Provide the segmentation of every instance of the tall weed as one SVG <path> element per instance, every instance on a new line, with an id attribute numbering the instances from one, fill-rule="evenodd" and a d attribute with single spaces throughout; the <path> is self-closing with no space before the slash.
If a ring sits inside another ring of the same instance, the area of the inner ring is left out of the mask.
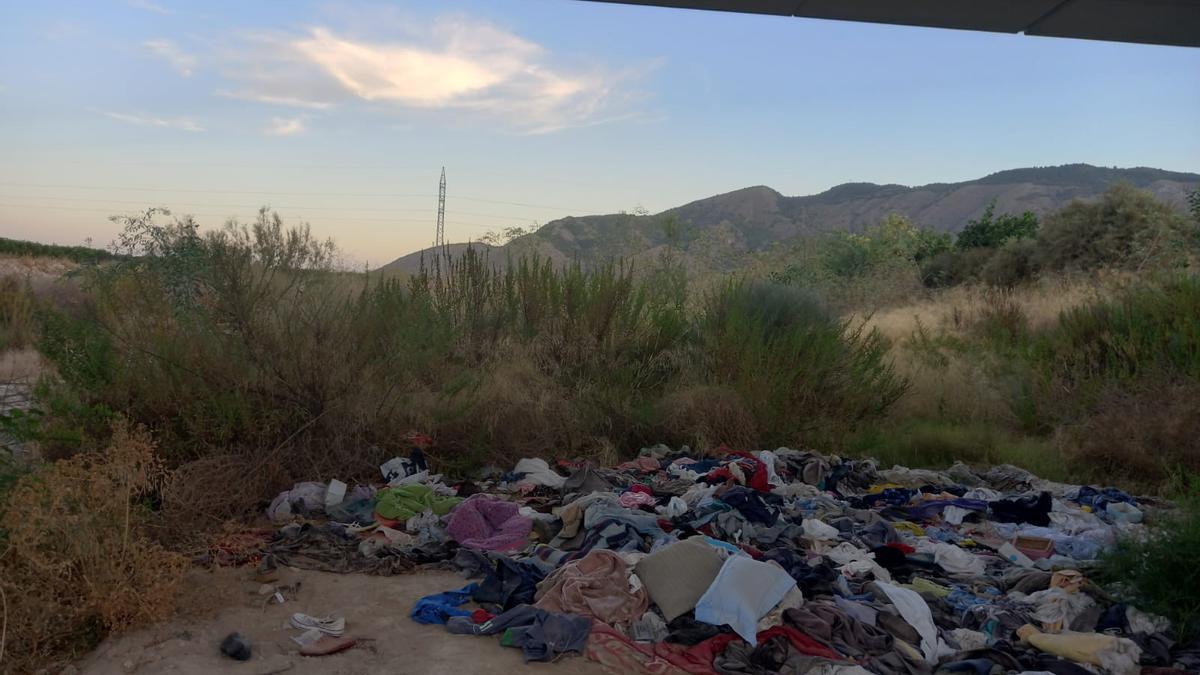
<path id="1" fill-rule="evenodd" d="M 699 328 L 707 381 L 736 390 L 756 420 L 763 444 L 791 444 L 834 436 L 848 423 L 879 416 L 902 395 L 908 385 L 884 358 L 889 344 L 865 323 L 853 323 L 832 318 L 816 299 L 793 287 L 771 284 L 730 282 L 709 295 Z"/>

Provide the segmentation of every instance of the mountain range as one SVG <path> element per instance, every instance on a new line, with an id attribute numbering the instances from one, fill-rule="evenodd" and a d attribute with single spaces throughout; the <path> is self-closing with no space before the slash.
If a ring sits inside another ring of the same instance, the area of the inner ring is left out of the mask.
<path id="1" fill-rule="evenodd" d="M 892 213 L 902 215 L 923 227 L 956 233 L 995 200 L 997 213 L 1030 211 L 1043 216 L 1075 199 L 1093 199 L 1113 184 L 1124 181 L 1153 193 L 1162 201 L 1182 207 L 1189 192 L 1200 187 L 1200 174 L 1149 168 L 1108 168 L 1079 163 L 1060 166 L 1021 168 L 997 172 L 976 180 L 911 187 L 897 184 L 845 183 L 815 195 L 790 197 L 762 185 L 705 198 L 655 214 L 617 214 L 568 217 L 549 222 L 536 231 L 497 247 L 475 244 L 497 262 L 534 251 L 561 263 L 576 259 L 586 264 L 617 258 L 635 262 L 655 259 L 670 246 L 691 266 L 702 265 L 709 269 L 733 269 L 750 254 L 768 251 L 805 235 L 839 230 L 860 231 Z M 422 258 L 431 259 L 433 249 L 408 254 L 383 267 L 384 271 L 418 272 Z M 452 244 L 445 251 L 457 256 L 468 244 Z"/>

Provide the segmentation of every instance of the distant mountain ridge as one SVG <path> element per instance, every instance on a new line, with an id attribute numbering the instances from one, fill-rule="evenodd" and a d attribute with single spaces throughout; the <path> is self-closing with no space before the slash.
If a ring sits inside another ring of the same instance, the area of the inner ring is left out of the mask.
<path id="1" fill-rule="evenodd" d="M 511 255 L 536 252 L 562 262 L 577 259 L 587 264 L 617 257 L 636 262 L 655 259 L 670 245 L 691 263 L 717 269 L 732 269 L 748 254 L 766 250 L 807 234 L 839 230 L 860 231 L 892 213 L 905 216 L 924 227 L 956 233 L 995 199 L 998 212 L 1021 212 L 1028 210 L 1040 215 L 1058 209 L 1075 199 L 1092 199 L 1115 183 L 1125 181 L 1153 193 L 1159 200 L 1182 207 L 1189 192 L 1200 187 L 1200 174 L 1148 168 L 1107 168 L 1078 163 L 1059 166 L 1020 168 L 997 172 L 976 180 L 909 187 L 895 184 L 847 183 L 810 196 L 788 197 L 767 186 L 755 186 L 705 198 L 653 215 L 615 214 L 561 218 L 501 247 L 491 247 L 489 255 L 496 261 Z M 428 261 L 429 250 L 401 257 L 382 269 L 412 272 L 419 269 L 422 253 Z M 677 226 L 671 234 L 663 224 L 673 217 Z"/>

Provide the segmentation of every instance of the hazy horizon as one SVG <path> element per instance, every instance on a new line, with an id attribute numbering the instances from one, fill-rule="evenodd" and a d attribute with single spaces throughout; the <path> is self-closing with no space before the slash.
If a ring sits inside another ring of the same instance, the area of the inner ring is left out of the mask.
<path id="1" fill-rule="evenodd" d="M 1079 163 L 1200 171 L 1200 51 L 1192 49 L 546 0 L 355 3 L 344 7 L 309 1 L 288 5 L 285 17 L 272 6 L 217 1 L 198 8 L 167 0 L 111 0 L 9 8 L 0 37 L 0 235 L 57 243 L 110 242 L 118 228 L 106 216 L 162 205 L 216 228 L 229 216 L 249 220 L 260 205 L 273 206 L 289 223 L 310 222 L 315 233 L 334 238 L 351 260 L 377 266 L 432 243 L 439 169 L 447 167 L 447 240 L 464 242 L 501 227 L 548 222 L 558 217 L 644 208 L 651 212 L 752 185 L 767 185 L 788 195 L 813 194 L 845 182 L 920 184 L 969 180 L 1008 168 Z"/>

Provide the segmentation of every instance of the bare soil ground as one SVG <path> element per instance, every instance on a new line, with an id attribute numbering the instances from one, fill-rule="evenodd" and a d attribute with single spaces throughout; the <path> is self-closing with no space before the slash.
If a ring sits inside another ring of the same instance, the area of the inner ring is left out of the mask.
<path id="1" fill-rule="evenodd" d="M 81 673 L 123 675 L 237 673 L 241 675 L 328 673 L 420 673 L 424 675 L 451 675 L 525 673 L 598 675 L 607 671 L 578 655 L 555 663 L 523 663 L 520 650 L 502 647 L 496 637 L 455 636 L 446 632 L 442 626 L 418 625 L 407 616 L 416 600 L 425 595 L 462 587 L 467 582 L 451 572 L 424 572 L 406 576 L 377 577 L 288 570 L 277 584 L 301 583 L 294 600 L 280 604 L 265 604 L 266 597 L 258 594 L 260 584 L 249 580 L 250 568 L 222 568 L 211 571 L 195 570 L 189 576 L 180 614 L 170 622 L 111 638 L 76 666 Z M 320 657 L 302 657 L 290 637 L 302 632 L 287 625 L 294 611 L 315 615 L 341 613 L 347 620 L 346 634 L 360 639 L 359 645 L 342 654 Z M 238 662 L 219 654 L 220 640 L 234 630 L 251 639 L 253 655 L 249 662 Z"/>

